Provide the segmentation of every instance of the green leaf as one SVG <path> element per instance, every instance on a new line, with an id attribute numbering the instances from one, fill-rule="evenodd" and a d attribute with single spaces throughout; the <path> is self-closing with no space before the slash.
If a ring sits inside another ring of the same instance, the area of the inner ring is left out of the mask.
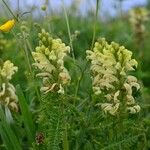
<path id="1" fill-rule="evenodd" d="M 13 150 L 22 150 L 21 146 L 16 136 L 12 130 L 9 124 L 7 123 L 5 115 L 2 109 L 2 107 L 0 107 L 0 121 L 1 119 L 0 126 L 0 130 L 2 130 L 1 133 L 2 138 L 4 143 L 6 144 L 8 145 L 6 145 L 9 150 L 8 146 L 9 147 L 11 145 L 12 145 L 10 149 Z"/>
<path id="2" fill-rule="evenodd" d="M 5 107 L 5 109 L 6 121 L 10 124 L 14 122 L 12 121 L 14 121 L 11 113 L 8 107 Z"/>
<path id="3" fill-rule="evenodd" d="M 19 103 L 22 115 L 23 120 L 27 134 L 28 138 L 30 144 L 32 144 L 33 140 L 34 142 L 35 132 L 35 127 L 33 123 L 31 112 L 30 113 L 29 108 L 23 93 L 21 87 L 18 85 L 17 84 L 16 91 L 17 89 L 17 94 L 19 98 Z"/>
<path id="4" fill-rule="evenodd" d="M 0 134 L 4 144 L 8 150 L 12 148 L 13 146 L 8 138 L 4 129 L 1 123 L 0 124 Z"/>

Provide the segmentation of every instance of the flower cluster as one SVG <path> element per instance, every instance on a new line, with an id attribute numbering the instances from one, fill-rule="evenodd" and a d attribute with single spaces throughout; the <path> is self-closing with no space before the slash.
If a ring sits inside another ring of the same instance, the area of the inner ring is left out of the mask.
<path id="1" fill-rule="evenodd" d="M 134 33 L 137 38 L 141 38 L 136 42 L 141 42 L 139 41 L 143 40 L 144 35 L 145 31 L 145 26 L 144 24 L 147 20 L 148 22 L 149 17 L 149 13 L 147 9 L 146 8 L 142 8 L 138 7 L 139 8 L 135 8 L 130 11 L 129 16 L 130 14 L 129 20 L 132 26 Z"/>
<path id="2" fill-rule="evenodd" d="M 12 77 L 18 69 L 15 65 L 8 60 L 4 62 L 2 66 L 0 66 L 0 104 L 6 106 L 12 110 L 17 112 L 18 111 L 18 107 L 17 104 L 18 98 L 16 94 L 15 88 L 10 82 L 10 81 L 12 78 Z"/>
<path id="3" fill-rule="evenodd" d="M 54 91 L 63 94 L 65 85 L 66 85 L 70 82 L 70 78 L 69 74 L 67 70 L 64 66 L 64 58 L 70 51 L 70 47 L 64 45 L 66 44 L 62 43 L 61 39 L 54 39 L 49 35 L 50 34 L 43 29 L 42 28 L 42 32 L 38 34 L 40 39 L 39 41 L 39 45 L 40 46 L 36 47 L 36 51 L 32 53 L 35 62 L 36 63 L 32 64 L 40 70 L 40 73 L 37 74 L 37 76 L 42 78 L 43 80 L 43 86 L 41 87 L 41 91 L 45 93 L 51 92 Z"/>
<path id="4" fill-rule="evenodd" d="M 137 89 L 137 91 L 140 87 L 135 76 L 128 75 L 129 71 L 133 71 L 137 66 L 137 63 L 135 59 L 132 59 L 132 52 L 126 49 L 125 47 L 113 42 L 110 44 L 106 43 L 108 42 L 103 38 L 98 40 L 95 44 L 93 51 L 89 50 L 87 50 L 87 59 L 91 60 L 91 67 L 90 69 L 92 73 L 93 90 L 96 95 L 100 94 L 104 96 L 104 102 L 100 103 L 101 107 L 105 112 L 109 112 L 112 115 L 116 115 L 120 110 L 121 112 L 122 108 L 126 111 L 128 110 L 132 114 L 136 113 L 140 111 L 140 106 L 135 103 L 135 100 L 133 96 L 133 88 Z"/>

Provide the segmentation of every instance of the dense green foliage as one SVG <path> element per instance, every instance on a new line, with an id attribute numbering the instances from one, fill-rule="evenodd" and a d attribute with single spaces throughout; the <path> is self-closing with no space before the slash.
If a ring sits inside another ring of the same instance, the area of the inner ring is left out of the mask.
<path id="1" fill-rule="evenodd" d="M 51 14 L 45 12 L 44 6 L 38 13 L 44 13 L 44 18 L 32 17 L 30 13 L 22 16 L 11 31 L 7 33 L 0 32 L 0 64 L 6 60 L 10 60 L 18 67 L 18 71 L 10 82 L 16 87 L 16 93 L 18 97 L 18 112 L 9 111 L 8 107 L 4 106 L 0 106 L 0 149 L 17 150 L 73 150 L 146 150 L 150 149 L 150 71 L 149 67 L 150 61 L 150 47 L 149 43 L 150 39 L 150 23 L 149 18 L 145 24 L 144 38 L 141 43 L 137 43 L 136 37 L 129 21 L 129 16 L 126 12 L 120 16 L 119 15 L 113 18 L 109 18 L 105 21 L 98 16 L 96 20 L 95 12 L 89 12 L 84 16 L 77 15 L 77 8 L 73 5 L 67 9 L 67 15 L 65 9 L 58 13 Z M 141 88 L 138 92 L 133 87 L 133 94 L 141 108 L 140 113 L 132 114 L 124 113 L 114 116 L 104 112 L 97 104 L 103 101 L 105 95 L 95 95 L 92 89 L 92 81 L 90 68 L 91 64 L 86 58 L 86 51 L 91 49 L 93 34 L 93 29 L 95 32 L 95 42 L 100 38 L 105 37 L 108 42 L 114 41 L 125 47 L 133 52 L 133 57 L 137 60 L 138 64 L 136 71 L 131 72 L 139 81 Z M 64 57 L 64 66 L 68 71 L 71 79 L 70 84 L 64 88 L 65 94 L 60 94 L 56 92 L 58 87 L 52 91 L 45 93 L 40 91 L 42 84 L 41 79 L 37 77 L 38 69 L 33 66 L 34 60 L 32 55 L 39 43 L 38 35 L 41 31 L 41 29 L 45 29 L 54 38 L 59 38 L 67 45 L 71 46 L 71 51 L 68 55 Z M 69 28 L 67 28 L 67 21 L 69 21 Z M 1 24 L 6 18 L 0 20 Z M 73 50 L 75 59 L 73 58 L 72 52 Z M 95 19 L 95 27 L 93 24 Z M 0 89 L 2 92 L 2 86 Z"/>

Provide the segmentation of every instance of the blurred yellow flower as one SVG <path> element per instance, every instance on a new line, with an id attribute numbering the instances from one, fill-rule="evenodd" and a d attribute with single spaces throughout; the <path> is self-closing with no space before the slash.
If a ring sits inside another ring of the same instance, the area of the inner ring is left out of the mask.
<path id="1" fill-rule="evenodd" d="M 12 20 L 8 20 L 7 22 L 0 26 L 0 31 L 7 32 L 8 32 L 12 29 L 15 24 L 15 20 L 13 18 Z"/>

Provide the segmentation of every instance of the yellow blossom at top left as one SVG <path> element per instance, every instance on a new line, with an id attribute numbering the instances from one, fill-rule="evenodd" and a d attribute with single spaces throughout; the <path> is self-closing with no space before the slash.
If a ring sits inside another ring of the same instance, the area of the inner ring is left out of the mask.
<path id="1" fill-rule="evenodd" d="M 13 18 L 12 20 L 8 20 L 7 22 L 0 26 L 0 31 L 4 32 L 8 32 L 13 28 L 15 24 L 15 20 Z"/>

